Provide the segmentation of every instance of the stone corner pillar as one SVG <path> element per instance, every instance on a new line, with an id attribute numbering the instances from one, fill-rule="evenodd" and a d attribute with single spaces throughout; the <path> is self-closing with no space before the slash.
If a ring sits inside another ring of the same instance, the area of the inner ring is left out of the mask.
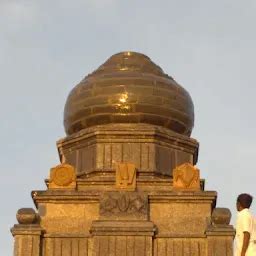
<path id="1" fill-rule="evenodd" d="M 36 224 L 37 220 L 38 220 L 37 215 L 33 209 L 29 208 L 23 208 L 19 210 L 18 211 L 16 216 L 19 223 L 20 224 L 16 224 L 11 228 L 11 232 L 14 238 L 14 251 L 13 255 L 16 256 L 40 256 L 41 234 L 42 236 L 43 230 L 39 224 Z"/>
<path id="2" fill-rule="evenodd" d="M 229 209 L 225 208 L 216 208 L 213 210 L 211 223 L 208 227 L 206 231 L 206 234 L 208 246 L 208 256 L 233 256 L 233 242 L 235 234 L 235 231 L 232 225 L 229 225 L 229 224 L 231 217 L 231 213 Z"/>
<path id="3" fill-rule="evenodd" d="M 11 232 L 14 237 L 14 251 L 13 255 L 16 256 L 40 256 L 40 243 L 42 232 L 42 228 L 37 224 L 16 224 L 11 230 Z"/>

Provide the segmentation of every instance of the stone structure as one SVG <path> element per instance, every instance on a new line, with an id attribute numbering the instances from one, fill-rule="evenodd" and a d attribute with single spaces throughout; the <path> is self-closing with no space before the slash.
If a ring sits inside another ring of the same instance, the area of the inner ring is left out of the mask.
<path id="1" fill-rule="evenodd" d="M 217 192 L 204 190 L 204 180 L 200 179 L 200 171 L 196 167 L 199 143 L 190 137 L 194 121 L 193 103 L 187 91 L 180 86 L 174 79 L 167 75 L 145 55 L 132 52 L 123 52 L 113 56 L 95 71 L 79 83 L 71 92 L 67 100 L 64 113 L 64 123 L 67 136 L 57 142 L 61 164 L 51 169 L 46 183 L 47 189 L 43 191 L 33 191 L 32 195 L 37 211 L 30 209 L 20 209 L 17 214 L 18 223 L 11 230 L 15 240 L 14 256 L 102 256 L 109 255 L 180 256 L 184 255 L 199 256 L 231 256 L 234 232 L 233 227 L 229 225 L 230 210 L 215 208 Z"/>

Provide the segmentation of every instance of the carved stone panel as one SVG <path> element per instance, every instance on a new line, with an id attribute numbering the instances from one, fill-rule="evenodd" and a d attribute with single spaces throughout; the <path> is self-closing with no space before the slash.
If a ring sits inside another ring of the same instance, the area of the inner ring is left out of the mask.
<path id="1" fill-rule="evenodd" d="M 136 169 L 135 164 L 131 163 L 117 163 L 116 166 L 116 187 L 119 189 L 134 191 L 136 188 Z"/>
<path id="2" fill-rule="evenodd" d="M 200 190 L 200 174 L 199 169 L 189 163 L 185 163 L 175 168 L 173 172 L 173 188 L 179 190 Z"/>
<path id="3" fill-rule="evenodd" d="M 101 196 L 100 201 L 100 219 L 105 220 L 148 220 L 148 198 L 147 194 L 140 192 L 106 192 Z"/>

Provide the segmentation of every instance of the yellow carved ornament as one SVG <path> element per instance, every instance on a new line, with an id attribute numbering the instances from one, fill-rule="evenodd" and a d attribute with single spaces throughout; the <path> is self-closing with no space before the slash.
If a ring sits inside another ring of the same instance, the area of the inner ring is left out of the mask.
<path id="1" fill-rule="evenodd" d="M 74 167 L 68 164 L 61 164 L 51 169 L 50 174 L 50 183 L 53 183 L 58 186 L 63 187 L 68 186 L 74 182 L 76 181 L 76 177 Z"/>

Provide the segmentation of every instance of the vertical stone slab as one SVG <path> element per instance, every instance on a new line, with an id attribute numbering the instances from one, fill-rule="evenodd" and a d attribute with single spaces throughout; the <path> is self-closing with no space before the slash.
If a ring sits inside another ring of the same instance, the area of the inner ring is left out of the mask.
<path id="1" fill-rule="evenodd" d="M 184 255 L 192 255 L 191 250 L 191 243 L 190 239 L 184 239 L 183 242 L 183 249 Z"/>
<path id="2" fill-rule="evenodd" d="M 105 255 L 103 254 L 108 255 L 109 253 L 109 237 L 107 236 L 102 236 L 100 239 L 99 250 L 99 254 L 101 255 Z"/>
<path id="3" fill-rule="evenodd" d="M 169 148 L 158 145 L 156 145 L 156 167 L 157 171 L 158 171 L 163 174 L 167 175 L 171 175 L 171 172 L 174 166 L 174 165 L 172 162 L 172 150 Z"/>
<path id="4" fill-rule="evenodd" d="M 54 248 L 53 246 L 54 250 L 53 248 L 54 252 L 54 255 L 58 256 L 58 255 L 62 256 L 62 239 L 60 238 L 54 238 Z"/>
<path id="5" fill-rule="evenodd" d="M 191 241 L 191 255 L 200 256 L 200 242 L 196 240 L 195 241 Z"/>
<path id="6" fill-rule="evenodd" d="M 141 147 L 141 157 L 140 155 L 141 160 L 141 164 L 139 168 L 145 171 L 145 170 L 149 170 L 149 143 L 145 143 L 140 145 Z"/>
<path id="7" fill-rule="evenodd" d="M 146 255 L 146 250 L 147 250 L 145 241 L 147 237 L 145 236 L 136 236 L 135 240 L 134 251 L 134 255 L 137 256 Z"/>
<path id="8" fill-rule="evenodd" d="M 112 146 L 112 164 L 111 162 L 112 166 L 110 167 L 115 168 L 116 163 L 122 162 L 123 157 L 122 156 L 122 144 L 120 143 L 113 143 Z"/>
<path id="9" fill-rule="evenodd" d="M 109 256 L 113 256 L 117 255 L 115 254 L 116 248 L 116 237 L 114 236 L 109 236 Z"/>
<path id="10" fill-rule="evenodd" d="M 100 255 L 100 236 L 95 236 L 93 240 L 93 245 L 91 254 L 93 255 L 91 256 L 95 256 Z"/>
<path id="11" fill-rule="evenodd" d="M 155 158 L 156 153 L 156 149 L 154 144 L 152 143 L 150 143 L 149 146 L 149 154 L 148 161 L 149 171 L 157 171 L 156 166 L 156 156 Z"/>
<path id="12" fill-rule="evenodd" d="M 89 246 L 89 239 L 87 238 L 80 238 L 79 241 L 79 251 L 78 256 L 88 256 L 88 252 L 90 251 Z"/>
<path id="13" fill-rule="evenodd" d="M 106 169 L 110 169 L 112 165 L 112 146 L 109 142 L 109 144 L 105 144 L 104 147 L 104 168 Z"/>
<path id="14" fill-rule="evenodd" d="M 139 143 L 124 143 L 123 146 L 123 161 L 126 162 L 133 162 L 138 169 L 141 165 L 141 147 Z"/>
<path id="15" fill-rule="evenodd" d="M 71 239 L 65 239 L 67 238 L 60 240 L 62 241 L 61 248 L 61 256 L 68 256 L 72 255 L 72 246 Z"/>
<path id="16" fill-rule="evenodd" d="M 72 240 L 71 238 L 71 248 L 72 256 L 79 256 L 79 240 L 81 239 L 77 239 L 73 238 Z"/>
<path id="17" fill-rule="evenodd" d="M 130 236 L 132 237 L 127 237 L 126 250 L 127 248 L 127 256 L 134 256 L 135 239 L 135 238 L 136 237 Z"/>
<path id="18" fill-rule="evenodd" d="M 40 226 L 36 224 L 17 224 L 11 229 L 12 235 L 13 235 L 15 240 L 14 243 L 14 256 L 40 256 L 40 252 L 41 244 L 40 240 L 42 232 L 42 230 Z"/>
<path id="19" fill-rule="evenodd" d="M 157 255 L 159 255 L 166 256 L 167 248 L 167 242 L 166 240 L 168 239 L 160 238 L 158 239 L 157 240 Z"/>
<path id="20" fill-rule="evenodd" d="M 208 245 L 208 256 L 233 256 L 233 240 L 235 233 L 234 229 L 229 226 L 225 226 L 227 227 L 210 227 L 206 233 L 207 237 Z"/>
<path id="21" fill-rule="evenodd" d="M 166 251 L 168 256 L 174 256 L 173 251 L 173 242 L 174 244 L 173 239 L 167 239 L 167 246 Z"/>
<path id="22" fill-rule="evenodd" d="M 233 256 L 233 240 L 231 237 L 221 236 L 222 235 L 216 236 L 216 235 L 214 236 L 208 236 L 208 256 Z"/>
<path id="23" fill-rule="evenodd" d="M 95 169 L 102 169 L 104 166 L 104 144 L 102 143 L 97 143 L 96 146 L 96 162 Z"/>
<path id="24" fill-rule="evenodd" d="M 204 238 L 188 238 L 184 237 L 180 238 L 166 237 L 156 237 L 158 238 L 154 238 L 154 256 L 207 256 L 206 245 L 207 240 Z"/>
<path id="25" fill-rule="evenodd" d="M 125 236 L 117 236 L 116 239 L 116 255 L 125 256 L 127 256 L 127 248 L 126 248 L 127 243 L 126 239 L 127 241 L 127 237 Z M 103 254 L 99 254 L 102 255 L 104 255 L 104 251 Z"/>

